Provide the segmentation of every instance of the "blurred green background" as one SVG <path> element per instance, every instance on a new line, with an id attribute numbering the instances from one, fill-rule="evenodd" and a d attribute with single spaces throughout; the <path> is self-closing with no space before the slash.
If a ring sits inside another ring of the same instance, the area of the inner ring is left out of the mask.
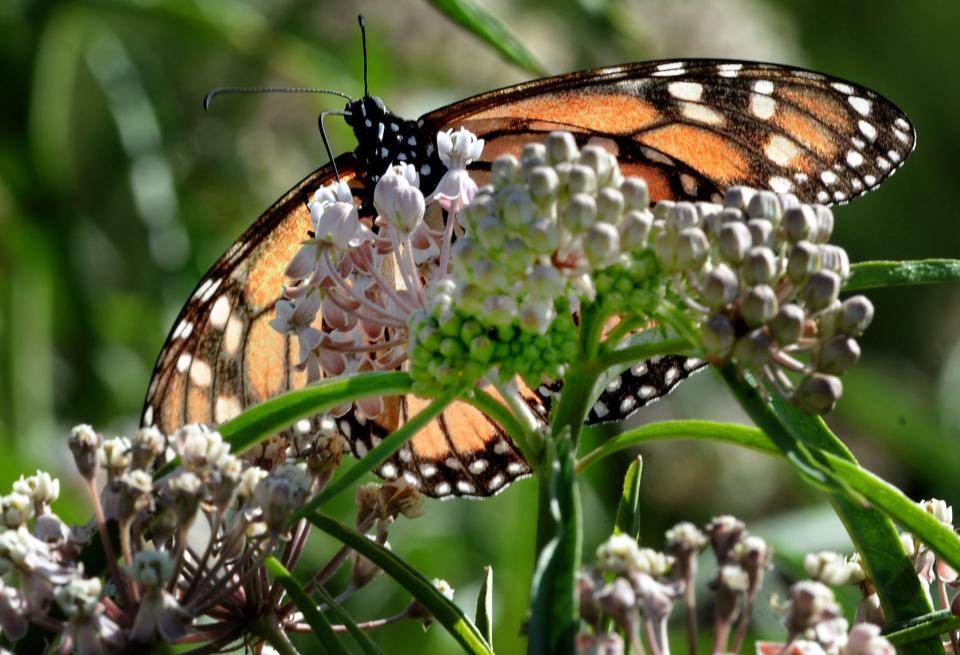
<path id="1" fill-rule="evenodd" d="M 325 159 L 315 121 L 318 110 L 339 107 L 328 98 L 282 95 L 221 98 L 209 114 L 200 109 L 204 92 L 220 84 L 312 85 L 361 94 L 361 56 L 355 16 L 361 10 L 369 21 L 370 89 L 401 115 L 413 116 L 465 96 L 530 77 L 426 3 L 414 0 L 327 1 L 149 0 L 56 1 L 6 0 L 0 4 L 0 448 L 0 486 L 38 465 L 69 476 L 65 436 L 72 424 L 88 421 L 105 433 L 129 433 L 134 428 L 154 359 L 183 301 L 207 267 L 266 206 Z M 551 73 L 635 60 L 688 56 L 721 56 L 798 64 L 854 80 L 889 96 L 913 118 L 919 135 L 918 149 L 905 168 L 879 191 L 838 210 L 837 240 L 856 260 L 960 256 L 954 189 L 960 143 L 960 83 L 955 43 L 960 11 L 958 3 L 827 3 L 750 0 L 534 0 L 485 3 L 532 51 Z M 865 338 L 863 362 L 846 377 L 847 395 L 829 420 L 866 464 L 918 498 L 934 495 L 958 502 L 960 462 L 960 287 L 927 287 L 871 293 L 879 315 Z M 643 493 L 645 543 L 657 547 L 664 529 L 681 518 L 701 522 L 718 513 L 735 513 L 778 547 L 784 571 L 795 570 L 797 555 L 810 548 L 847 548 L 842 530 L 823 503 L 778 462 L 728 448 L 675 443 L 646 448 Z M 486 502 L 429 502 L 427 517 L 395 527 L 392 546 L 431 576 L 447 578 L 471 615 L 484 564 L 494 564 L 498 652 L 516 652 L 530 583 L 535 486 L 527 481 Z M 685 416 L 743 420 L 708 372 L 682 386 L 672 397 L 640 413 L 638 422 Z M 587 554 L 608 532 L 628 454 L 594 470 L 584 491 Z M 454 645 L 442 631 L 404 623 L 382 633 L 390 653 L 448 652 Z M 407 600 L 388 581 L 380 580 L 350 604 L 359 619 L 399 612 Z M 335 151 L 353 149 L 352 135 L 335 119 L 329 129 Z M 776 615 L 761 607 L 758 630 L 777 635 Z M 64 499 L 64 514 L 80 521 L 88 510 Z M 316 563 L 331 545 L 317 538 Z M 778 572 L 769 588 L 789 578 Z M 349 517 L 349 498 L 339 508 Z"/>

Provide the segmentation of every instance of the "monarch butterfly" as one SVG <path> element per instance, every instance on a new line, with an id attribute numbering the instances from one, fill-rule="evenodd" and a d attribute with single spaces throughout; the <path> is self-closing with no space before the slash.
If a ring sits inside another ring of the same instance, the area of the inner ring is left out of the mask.
<path id="1" fill-rule="evenodd" d="M 653 200 L 718 200 L 725 188 L 741 184 L 797 195 L 802 202 L 843 203 L 872 189 L 899 167 L 915 145 L 915 132 L 904 114 L 885 98 L 859 85 L 814 72 L 781 65 L 723 60 L 668 60 L 609 67 L 546 78 L 477 95 L 429 113 L 414 121 L 396 117 L 379 98 L 367 95 L 347 103 L 344 115 L 357 137 L 358 147 L 308 175 L 261 215 L 205 275 L 182 310 L 158 358 L 144 405 L 142 422 L 169 433 L 188 422 L 220 423 L 269 397 L 304 384 L 305 377 L 292 369 L 295 344 L 269 327 L 284 279 L 284 269 L 311 227 L 307 201 L 315 190 L 339 178 L 347 182 L 362 212 L 370 212 L 373 186 L 391 163 L 403 160 L 416 166 L 425 194 L 431 191 L 445 171 L 436 151 L 437 132 L 463 126 L 487 142 L 482 157 L 472 166 L 481 177 L 500 153 L 518 153 L 524 145 L 560 128 L 572 132 L 580 144 L 601 144 L 616 154 L 624 174 L 645 177 Z M 496 423 L 466 403 L 456 402 L 377 471 L 386 478 L 403 476 L 429 496 L 488 496 L 531 471 L 514 444 Z M 587 419 L 593 422 L 621 419 L 665 394 L 703 364 L 675 355 L 634 365 L 604 391 Z M 382 413 L 371 420 L 348 412 L 334 424 L 358 457 L 425 405 L 420 398 L 409 396 L 386 399 Z M 317 431 L 322 425 L 319 417 L 299 423 L 284 436 Z M 544 415 L 547 389 L 524 394 L 532 407 Z"/>

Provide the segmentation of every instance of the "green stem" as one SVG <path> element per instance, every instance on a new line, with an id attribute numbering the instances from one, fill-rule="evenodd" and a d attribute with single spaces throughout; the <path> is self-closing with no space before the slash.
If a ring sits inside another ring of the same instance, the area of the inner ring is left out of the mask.
<path id="1" fill-rule="evenodd" d="M 251 630 L 277 651 L 281 655 L 300 655 L 298 650 L 294 646 L 285 632 L 279 626 L 275 616 L 271 613 L 267 613 L 260 615 L 251 625 Z"/>
<path id="2" fill-rule="evenodd" d="M 895 622 L 930 613 L 933 609 L 922 588 L 912 564 L 908 559 L 893 523 L 877 510 L 852 501 L 838 493 L 828 494 L 828 498 L 862 557 L 869 576 L 875 585 L 887 620 Z M 823 450 L 842 460 L 856 464 L 854 457 L 842 442 L 826 428 L 821 419 L 801 414 L 794 408 L 787 409 L 783 403 L 772 404 L 763 399 L 757 391 L 738 377 L 734 367 L 729 365 L 720 370 L 722 378 L 745 411 L 784 453 L 788 460 L 803 473 L 806 467 L 815 471 L 818 463 L 810 463 L 807 446 Z M 928 639 L 916 645 L 911 652 L 919 653 L 942 654 L 942 648 L 939 639 Z M 779 404 L 779 412 L 774 410 Z"/>
<path id="3" fill-rule="evenodd" d="M 955 616 L 948 608 L 916 617 L 908 621 L 886 626 L 883 631 L 884 635 L 893 645 L 898 647 L 939 636 L 947 632 L 960 628 L 960 617 Z"/>

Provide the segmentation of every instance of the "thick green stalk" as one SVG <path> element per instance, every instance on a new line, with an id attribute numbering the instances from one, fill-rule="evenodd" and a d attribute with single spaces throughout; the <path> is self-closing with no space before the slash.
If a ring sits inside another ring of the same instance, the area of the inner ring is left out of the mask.
<path id="1" fill-rule="evenodd" d="M 867 571 L 875 585 L 888 621 L 899 622 L 930 613 L 933 609 L 921 586 L 917 575 L 905 552 L 893 523 L 877 510 L 856 503 L 838 494 L 828 494 L 829 499 L 863 559 Z M 808 446 L 823 450 L 852 463 L 857 462 L 844 444 L 823 425 L 821 419 L 810 417 L 779 402 L 779 412 L 753 388 L 739 378 L 734 367 L 730 364 L 719 372 L 740 404 L 761 430 L 765 432 L 795 466 L 800 466 L 804 456 L 802 446 Z M 932 655 L 944 652 L 938 638 L 930 638 L 914 644 L 911 652 Z"/>

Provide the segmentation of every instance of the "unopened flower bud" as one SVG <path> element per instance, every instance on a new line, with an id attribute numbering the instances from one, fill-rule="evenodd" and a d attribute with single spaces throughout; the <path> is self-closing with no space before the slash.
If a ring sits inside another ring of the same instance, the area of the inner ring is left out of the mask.
<path id="1" fill-rule="evenodd" d="M 760 218 L 768 220 L 774 225 L 779 224 L 782 216 L 782 208 L 778 197 L 774 192 L 764 190 L 756 193 L 750 200 L 747 206 L 746 212 L 749 218 Z"/>
<path id="2" fill-rule="evenodd" d="M 596 203 L 594 196 L 584 193 L 577 193 L 570 198 L 565 212 L 563 218 L 565 226 L 572 232 L 577 233 L 584 231 L 590 227 L 596 219 L 597 211 Z"/>
<path id="3" fill-rule="evenodd" d="M 666 229 L 676 234 L 688 228 L 697 227 L 699 220 L 696 208 L 691 202 L 676 202 L 669 210 L 664 218 Z"/>
<path id="4" fill-rule="evenodd" d="M 537 301 L 529 300 L 523 303 L 519 310 L 518 317 L 520 325 L 524 330 L 542 335 L 546 334 L 549 327 L 556 317 L 554 306 L 552 301 Z"/>
<path id="5" fill-rule="evenodd" d="M 511 296 L 495 294 L 487 297 L 483 304 L 483 309 L 489 321 L 496 326 L 506 326 L 510 324 L 517 315 L 517 304 L 515 299 Z"/>
<path id="6" fill-rule="evenodd" d="M 81 477 L 89 481 L 96 475 L 99 463 L 98 453 L 102 438 L 89 424 L 76 425 L 72 430 L 68 443 Z"/>
<path id="7" fill-rule="evenodd" d="M 68 582 L 57 590 L 55 598 L 58 604 L 68 619 L 81 619 L 93 617 L 97 612 L 100 602 L 100 597 L 102 590 L 102 584 L 100 578 L 83 578 L 78 575 L 70 578 Z"/>
<path id="8" fill-rule="evenodd" d="M 650 200 L 648 186 L 645 180 L 639 177 L 627 177 L 624 181 L 620 188 L 621 192 L 624 197 L 625 209 L 630 210 L 645 211 L 649 208 Z"/>
<path id="9" fill-rule="evenodd" d="M 548 134 L 546 141 L 546 152 L 547 160 L 552 164 L 557 164 L 563 162 L 570 162 L 574 160 L 578 157 L 579 153 L 575 138 L 570 132 L 562 131 L 555 131 Z"/>
<path id="10" fill-rule="evenodd" d="M 782 226 L 785 235 L 788 240 L 794 243 L 804 240 L 811 239 L 815 236 L 816 222 L 816 214 L 810 206 L 802 205 L 786 209 L 783 214 Z"/>
<path id="11" fill-rule="evenodd" d="M 0 498 L 0 509 L 2 509 L 3 527 L 13 530 L 25 525 L 34 515 L 34 504 L 29 496 L 15 492 Z"/>
<path id="12" fill-rule="evenodd" d="M 841 613 L 831 589 L 822 583 L 813 581 L 801 581 L 791 586 L 787 617 L 784 621 L 791 635 L 801 634 L 821 621 L 838 617 Z"/>
<path id="13" fill-rule="evenodd" d="M 541 204 L 556 197 L 557 190 L 559 185 L 559 179 L 554 168 L 545 166 L 540 166 L 531 170 L 528 176 L 528 184 L 530 189 L 530 193 L 534 201 Z"/>
<path id="14" fill-rule="evenodd" d="M 729 188 L 724 195 L 723 202 L 724 207 L 733 208 L 745 212 L 756 191 L 750 188 L 741 186 L 734 186 Z"/>
<path id="15" fill-rule="evenodd" d="M 608 223 L 598 221 L 591 226 L 584 237 L 584 253 L 590 262 L 596 267 L 600 267 L 616 259 L 620 252 L 620 236 L 616 227 Z"/>
<path id="16" fill-rule="evenodd" d="M 806 413 L 817 415 L 825 414 L 832 410 L 842 394 L 843 388 L 840 379 L 834 376 L 821 373 L 815 373 L 804 378 L 794 391 L 790 400 Z"/>
<path id="17" fill-rule="evenodd" d="M 132 446 L 132 466 L 138 469 L 149 470 L 157 458 L 163 455 L 167 445 L 166 439 L 156 426 L 143 427 L 136 432 L 131 440 Z"/>
<path id="18" fill-rule="evenodd" d="M 520 169 L 520 162 L 512 155 L 506 154 L 498 157 L 494 160 L 491 166 L 491 179 L 494 185 L 499 187 L 508 184 L 513 183 Z"/>
<path id="19" fill-rule="evenodd" d="M 639 250 L 647 245 L 647 239 L 650 233 L 652 222 L 652 214 L 648 211 L 630 210 L 624 214 L 620 224 L 621 238 L 622 249 L 627 252 L 633 252 Z"/>
<path id="20" fill-rule="evenodd" d="M 774 245 L 774 226 L 769 220 L 763 219 L 751 219 L 746 223 L 752 238 L 752 242 L 754 246 L 761 246 L 770 247 Z"/>
<path id="21" fill-rule="evenodd" d="M 804 281 L 811 275 L 820 269 L 820 250 L 816 245 L 809 241 L 801 241 L 793 245 L 787 260 L 787 274 L 789 279 L 795 283 L 800 283 Z"/>
<path id="22" fill-rule="evenodd" d="M 754 246 L 747 252 L 742 265 L 742 274 L 745 281 L 750 285 L 763 284 L 769 284 L 774 281 L 777 275 L 777 260 L 772 250 L 762 246 Z"/>
<path id="23" fill-rule="evenodd" d="M 852 561 L 838 553 L 826 551 L 815 553 L 808 553 L 804 559 L 804 569 L 811 578 L 831 586 L 837 586 L 851 584 L 858 584 L 864 581 L 865 573 L 862 567 L 858 562 Z"/>
<path id="24" fill-rule="evenodd" d="M 478 222 L 475 229 L 475 235 L 479 242 L 488 250 L 495 250 L 500 248 L 506 240 L 507 234 L 504 223 L 501 218 L 495 215 L 484 215 Z"/>
<path id="25" fill-rule="evenodd" d="M 173 509 L 180 525 L 190 525 L 196 516 L 202 496 L 202 482 L 199 477 L 188 471 L 184 471 L 169 481 L 169 486 Z"/>
<path id="26" fill-rule="evenodd" d="M 416 186 L 406 186 L 395 191 L 393 201 L 392 212 L 384 216 L 392 228 L 403 234 L 409 234 L 417 228 L 422 220 L 425 210 L 425 200 L 423 194 Z"/>
<path id="27" fill-rule="evenodd" d="M 559 246 L 559 241 L 560 237 L 556 219 L 549 217 L 541 217 L 534 221 L 528 228 L 526 232 L 527 241 L 532 251 L 537 254 L 544 255 L 549 255 L 555 252 Z"/>
<path id="28" fill-rule="evenodd" d="M 752 245 L 752 236 L 746 225 L 740 222 L 729 222 L 721 225 L 718 231 L 718 244 L 721 256 L 728 262 L 735 265 L 741 263 Z"/>
<path id="29" fill-rule="evenodd" d="M 821 270 L 811 276 L 804 286 L 803 291 L 803 298 L 808 308 L 815 312 L 828 307 L 836 300 L 839 294 L 841 283 L 839 275 L 832 270 Z"/>
<path id="30" fill-rule="evenodd" d="M 703 231 L 696 227 L 683 229 L 677 236 L 676 247 L 677 266 L 689 271 L 698 271 L 703 265 L 709 253 L 709 243 Z"/>
<path id="31" fill-rule="evenodd" d="M 532 268 L 530 273 L 524 283 L 524 288 L 529 294 L 535 298 L 543 300 L 556 298 L 563 291 L 565 284 L 562 274 L 553 266 L 545 264 L 535 264 Z"/>
<path id="32" fill-rule="evenodd" d="M 790 345 L 797 342 L 803 333 L 805 321 L 805 314 L 802 308 L 795 304 L 790 303 L 782 306 L 770 322 L 769 326 L 771 337 L 781 346 Z"/>
<path id="33" fill-rule="evenodd" d="M 353 551 L 352 556 L 352 563 L 351 578 L 354 588 L 360 589 L 367 585 L 375 578 L 383 573 L 382 569 L 357 551 Z M 365 535 L 372 541 L 376 540 L 370 535 Z M 389 544 L 385 542 L 383 546 L 389 550 Z"/>
<path id="34" fill-rule="evenodd" d="M 895 655 L 896 651 L 894 647 L 885 637 L 880 634 L 881 630 L 880 626 L 872 623 L 857 623 L 850 631 L 845 644 L 841 647 L 839 655 Z"/>
<path id="35" fill-rule="evenodd" d="M 749 327 L 759 327 L 773 319 L 778 310 L 778 300 L 776 294 L 772 288 L 765 284 L 760 284 L 749 289 L 742 305 L 742 314 Z"/>
<path id="36" fill-rule="evenodd" d="M 617 627 L 629 634 L 635 629 L 635 624 L 639 619 L 637 613 L 637 601 L 636 594 L 631 583 L 623 577 L 617 577 L 598 592 L 595 597 L 603 612 L 613 620 Z"/>
<path id="37" fill-rule="evenodd" d="M 704 322 L 701 332 L 701 338 L 705 352 L 711 360 L 723 360 L 730 355 L 735 341 L 735 331 L 729 319 L 722 313 L 713 314 Z"/>
<path id="38" fill-rule="evenodd" d="M 538 160 L 545 161 L 547 156 L 545 144 L 534 142 L 526 143 L 521 151 L 521 163 Z"/>
<path id="39" fill-rule="evenodd" d="M 845 335 L 835 335 L 821 345 L 817 357 L 817 367 L 820 372 L 835 375 L 841 374 L 854 365 L 860 356 L 860 348 L 856 340 Z"/>
<path id="40" fill-rule="evenodd" d="M 813 206 L 815 217 L 815 236 L 813 240 L 817 243 L 822 244 L 827 243 L 832 235 L 834 227 L 834 217 L 832 211 L 829 207 L 820 204 Z"/>
<path id="41" fill-rule="evenodd" d="M 510 228 L 521 228 L 530 224 L 535 216 L 536 208 L 530 195 L 526 190 L 520 187 L 508 187 L 499 195 L 499 206 L 504 225 Z"/>
<path id="42" fill-rule="evenodd" d="M 600 146 L 592 145 L 588 145 L 580 150 L 579 164 L 590 168 L 595 174 L 596 182 L 600 185 L 605 184 L 610 178 L 612 167 L 611 157 L 607 150 Z"/>
<path id="43" fill-rule="evenodd" d="M 836 330 L 853 337 L 861 336 L 873 320 L 874 312 L 874 307 L 868 298 L 862 295 L 857 295 L 843 301 L 839 315 L 836 321 Z"/>
<path id="44" fill-rule="evenodd" d="M 709 272 L 704 280 L 701 299 L 710 309 L 721 310 L 735 299 L 739 292 L 739 281 L 733 270 L 728 266 L 721 264 Z"/>
<path id="45" fill-rule="evenodd" d="M 117 437 L 104 440 L 100 449 L 100 462 L 103 467 L 107 469 L 108 474 L 111 478 L 120 474 L 130 466 L 132 459 L 130 451 L 131 447 L 129 440 L 124 437 Z"/>
<path id="46" fill-rule="evenodd" d="M 130 573 L 132 578 L 148 589 L 156 589 L 166 584 L 174 573 L 174 563 L 166 552 L 153 550 L 142 550 L 135 554 Z"/>
<path id="47" fill-rule="evenodd" d="M 708 536 L 718 563 L 725 563 L 733 561 L 733 550 L 737 543 L 742 539 L 746 532 L 744 523 L 732 515 L 721 515 L 713 518 L 705 527 L 705 531 Z"/>
<path id="48" fill-rule="evenodd" d="M 664 270 L 669 273 L 676 271 L 679 267 L 677 260 L 676 235 L 668 231 L 663 231 L 658 234 L 654 243 L 654 250 L 657 258 Z"/>
<path id="49" fill-rule="evenodd" d="M 850 269 L 849 257 L 844 249 L 837 246 L 827 244 L 819 246 L 820 254 L 820 260 L 822 268 L 834 271 L 843 279 L 849 278 Z"/>
<path id="50" fill-rule="evenodd" d="M 152 489 L 152 478 L 150 474 L 142 470 L 131 470 L 119 477 L 117 515 L 121 521 L 131 519 L 137 514 L 145 511 L 151 508 L 153 504 Z"/>
<path id="51" fill-rule="evenodd" d="M 35 475 L 27 477 L 22 476 L 18 481 L 13 484 L 13 490 L 23 494 L 31 498 L 34 504 L 39 507 L 49 506 L 59 498 L 60 490 L 60 484 L 58 480 L 45 471 L 38 470 Z"/>
<path id="52" fill-rule="evenodd" d="M 619 225 L 624 209 L 625 203 L 623 195 L 618 189 L 610 187 L 604 187 L 597 195 L 597 220 L 615 225 Z"/>
<path id="53" fill-rule="evenodd" d="M 594 194 L 597 190 L 597 172 L 592 168 L 582 164 L 574 164 L 570 169 L 567 178 L 567 185 L 571 195 L 583 193 L 586 194 Z"/>
<path id="54" fill-rule="evenodd" d="M 739 338 L 734 347 L 733 356 L 739 366 L 746 369 L 759 370 L 768 362 L 770 354 L 770 340 L 767 334 L 761 329 L 756 329 Z"/>

